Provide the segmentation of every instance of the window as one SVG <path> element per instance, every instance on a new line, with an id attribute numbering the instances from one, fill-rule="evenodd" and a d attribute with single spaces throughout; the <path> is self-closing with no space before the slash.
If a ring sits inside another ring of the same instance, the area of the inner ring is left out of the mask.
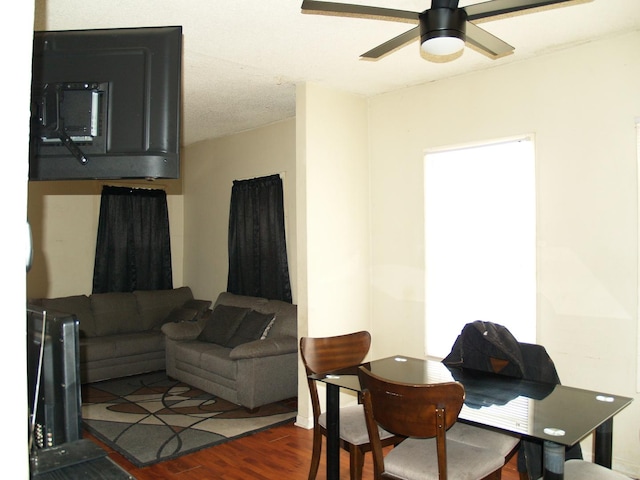
<path id="1" fill-rule="evenodd" d="M 481 145 L 429 152 L 425 155 L 425 288 L 426 354 L 440 359 L 449 353 L 455 340 L 465 324 L 477 320 L 491 321 L 506 326 L 518 340 L 535 343 L 536 307 L 536 257 L 535 161 L 533 142 L 530 137 Z"/>

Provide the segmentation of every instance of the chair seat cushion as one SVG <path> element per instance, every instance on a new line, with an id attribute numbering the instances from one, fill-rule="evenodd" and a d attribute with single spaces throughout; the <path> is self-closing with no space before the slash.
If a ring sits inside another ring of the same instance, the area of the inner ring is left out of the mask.
<path id="1" fill-rule="evenodd" d="M 354 445 L 360 445 L 369 443 L 369 438 L 365 418 L 364 410 L 362 405 L 352 405 L 340 408 L 340 438 Z M 380 438 L 384 439 L 392 437 L 394 435 L 379 427 Z M 326 413 L 322 413 L 319 417 L 318 423 L 326 429 Z"/>
<path id="2" fill-rule="evenodd" d="M 384 459 L 385 472 L 407 480 L 435 480 L 439 479 L 436 442 L 435 438 L 425 439 L 408 438 L 391 450 Z M 461 443 L 447 439 L 447 456 L 448 480 L 479 480 L 502 467 L 505 460 L 503 456 L 493 451 L 466 444 Z"/>
<path id="3" fill-rule="evenodd" d="M 470 445 L 495 451 L 504 457 L 513 451 L 520 441 L 519 436 L 498 432 L 484 428 L 471 425 L 458 421 L 446 433 L 447 439 Z"/>
<path id="4" fill-rule="evenodd" d="M 565 479 L 570 480 L 631 480 L 627 476 L 604 467 L 584 460 L 569 460 L 565 462 Z"/>

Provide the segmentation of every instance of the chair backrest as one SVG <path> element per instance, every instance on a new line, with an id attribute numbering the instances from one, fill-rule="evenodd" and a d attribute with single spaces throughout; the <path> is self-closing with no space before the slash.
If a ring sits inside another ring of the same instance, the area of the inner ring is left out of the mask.
<path id="1" fill-rule="evenodd" d="M 363 399 L 366 421 L 373 455 L 375 478 L 385 478 L 384 461 L 378 428 L 378 424 L 386 430 L 401 436 L 425 438 L 436 438 L 439 478 L 447 479 L 446 431 L 456 422 L 464 401 L 465 392 L 462 384 L 455 382 L 432 384 L 407 384 L 390 381 L 377 376 L 364 367 L 360 367 L 358 373 L 363 391 Z"/>
<path id="2" fill-rule="evenodd" d="M 399 383 L 384 379 L 374 374 L 365 367 L 360 367 L 358 374 L 363 391 L 369 395 L 374 418 L 384 429 L 403 436 L 412 437 L 429 438 L 436 437 L 441 424 L 446 431 L 456 422 L 464 401 L 465 394 L 464 387 L 458 382 L 451 382 L 431 384 L 409 384 Z"/>
<path id="3" fill-rule="evenodd" d="M 303 337 L 300 341 L 300 353 L 308 375 L 329 372 L 353 366 L 357 366 L 363 361 L 369 350 L 371 342 L 371 335 L 366 331 L 352 333 L 338 336 L 317 338 L 309 337 Z"/>
<path id="4" fill-rule="evenodd" d="M 307 375 L 330 372 L 358 365 L 362 363 L 369 350 L 371 342 L 371 336 L 366 330 L 353 333 L 329 337 L 302 337 L 300 341 L 300 353 Z M 308 378 L 308 383 L 311 396 L 313 412 L 316 425 L 321 409 L 315 381 Z"/>

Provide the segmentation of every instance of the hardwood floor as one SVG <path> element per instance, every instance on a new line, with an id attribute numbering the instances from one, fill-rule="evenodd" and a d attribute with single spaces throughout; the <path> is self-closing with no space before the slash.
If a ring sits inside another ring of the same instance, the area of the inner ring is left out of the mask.
<path id="1" fill-rule="evenodd" d="M 86 436 L 99 444 L 108 451 L 111 458 L 139 480 L 209 480 L 213 479 L 230 480 L 307 480 L 312 444 L 312 431 L 288 424 L 184 456 L 174 460 L 163 462 L 143 468 L 137 468 L 122 456 L 107 447 L 91 436 Z M 503 468 L 502 480 L 519 480 L 514 456 L 512 460 Z M 341 451 L 341 479 L 349 479 L 349 460 L 347 452 Z M 373 479 L 371 455 L 366 454 L 363 479 Z M 317 480 L 325 480 L 324 445 L 323 454 Z"/>

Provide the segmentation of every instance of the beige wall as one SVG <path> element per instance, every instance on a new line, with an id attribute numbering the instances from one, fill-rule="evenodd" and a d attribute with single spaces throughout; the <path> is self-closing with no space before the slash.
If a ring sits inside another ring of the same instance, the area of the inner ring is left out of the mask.
<path id="1" fill-rule="evenodd" d="M 544 344 L 556 363 L 563 383 L 635 397 L 635 403 L 615 418 L 614 465 L 636 475 L 640 472 L 640 396 L 636 393 L 638 324 L 638 181 L 634 118 L 640 114 L 640 32 L 444 81 L 398 91 L 369 99 L 372 264 L 371 291 L 375 358 L 400 352 L 424 357 L 424 259 L 423 160 L 425 149 L 527 134 L 535 135 L 537 171 L 538 343 Z"/>
<path id="2" fill-rule="evenodd" d="M 34 251 L 33 267 L 27 278 L 27 293 L 30 298 L 91 294 L 101 191 L 103 185 L 128 186 L 140 188 L 157 188 L 166 190 L 169 214 L 173 280 L 174 286 L 183 286 L 183 203 L 181 180 L 133 181 L 53 181 L 29 182 L 28 207 L 28 217 L 32 227 Z"/>
<path id="3" fill-rule="evenodd" d="M 197 297 L 215 300 L 219 292 L 226 291 L 228 270 L 228 228 L 231 191 L 234 180 L 241 180 L 276 174 L 280 174 L 283 179 L 288 255 L 293 298 L 295 303 L 297 294 L 296 281 L 297 249 L 295 237 L 296 225 L 295 119 L 291 119 L 259 129 L 227 137 L 200 142 L 185 149 L 183 157 L 184 201 L 184 236 L 185 240 L 184 267 L 185 284 L 190 285 Z"/>
<path id="4" fill-rule="evenodd" d="M 321 336 L 343 334 L 355 329 L 370 329 L 370 321 L 368 277 L 369 273 L 369 201 L 367 151 L 366 99 L 348 93 L 332 91 L 312 84 L 307 84 L 298 88 L 298 117 L 303 116 L 297 138 L 299 145 L 299 178 L 304 182 L 306 199 L 303 207 L 299 209 L 300 229 L 306 240 L 305 269 L 299 274 L 306 276 L 305 302 L 299 302 L 299 306 L 308 316 L 307 332 L 298 332 L 302 335 Z"/>
<path id="5" fill-rule="evenodd" d="M 298 199 L 299 289 L 298 312 L 300 336 L 326 336 L 371 329 L 371 320 L 368 282 L 370 258 L 369 243 L 369 192 L 368 185 L 366 100 L 360 96 L 329 90 L 310 83 L 297 88 L 297 129 Z M 304 369 L 300 363 L 298 424 L 307 427 L 312 426 L 312 417 Z M 352 397 L 342 401 L 355 401 Z"/>

